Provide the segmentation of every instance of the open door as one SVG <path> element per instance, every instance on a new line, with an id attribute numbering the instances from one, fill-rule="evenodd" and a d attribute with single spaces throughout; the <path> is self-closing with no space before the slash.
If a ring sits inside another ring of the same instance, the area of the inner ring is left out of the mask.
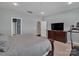
<path id="1" fill-rule="evenodd" d="M 12 18 L 11 21 L 11 35 L 14 36 L 12 35 L 17 35 L 20 34 L 18 35 L 22 34 L 22 28 L 21 30 L 22 26 L 22 19 L 14 18 Z"/>

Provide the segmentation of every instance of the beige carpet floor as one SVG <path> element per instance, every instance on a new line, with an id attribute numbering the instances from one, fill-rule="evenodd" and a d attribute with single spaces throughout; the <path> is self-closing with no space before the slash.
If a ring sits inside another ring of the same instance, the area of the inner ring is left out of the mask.
<path id="1" fill-rule="evenodd" d="M 54 43 L 54 48 L 55 48 L 54 52 L 54 56 L 70 56 L 71 51 L 71 47 L 70 43 L 64 43 L 56 41 Z"/>

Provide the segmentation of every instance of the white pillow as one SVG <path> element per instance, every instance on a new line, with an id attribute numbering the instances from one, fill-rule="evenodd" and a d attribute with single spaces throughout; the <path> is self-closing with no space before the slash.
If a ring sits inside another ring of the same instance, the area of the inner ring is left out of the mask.
<path id="1" fill-rule="evenodd" d="M 0 52 L 4 52 L 8 50 L 9 46 L 9 41 L 7 36 L 0 36 Z"/>

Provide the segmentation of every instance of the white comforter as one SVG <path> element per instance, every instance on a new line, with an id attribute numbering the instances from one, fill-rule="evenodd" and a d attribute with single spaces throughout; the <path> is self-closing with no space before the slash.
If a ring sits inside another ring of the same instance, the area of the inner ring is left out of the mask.
<path id="1" fill-rule="evenodd" d="M 44 55 L 47 51 L 51 50 L 51 45 L 48 39 L 42 37 L 38 37 L 33 35 L 16 35 L 18 36 L 9 37 L 9 49 L 5 52 L 0 52 L 0 55 L 5 56 L 40 56 Z"/>

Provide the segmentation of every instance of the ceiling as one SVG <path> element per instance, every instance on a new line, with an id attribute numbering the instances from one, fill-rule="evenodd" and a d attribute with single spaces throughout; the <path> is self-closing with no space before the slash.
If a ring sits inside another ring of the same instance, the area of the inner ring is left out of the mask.
<path id="1" fill-rule="evenodd" d="M 26 11 L 32 11 L 32 15 L 34 15 L 41 16 L 40 12 L 44 12 L 46 13 L 42 16 L 46 16 L 51 15 L 65 11 L 72 10 L 78 8 L 79 8 L 79 2 L 73 2 L 73 3 L 69 5 L 68 2 L 17 2 L 18 4 L 18 6 L 14 6 L 13 3 L 14 2 L 0 2 L 0 6 L 1 8 L 10 9 L 17 10 L 15 11 L 22 12 L 28 14 L 30 14 Z"/>

